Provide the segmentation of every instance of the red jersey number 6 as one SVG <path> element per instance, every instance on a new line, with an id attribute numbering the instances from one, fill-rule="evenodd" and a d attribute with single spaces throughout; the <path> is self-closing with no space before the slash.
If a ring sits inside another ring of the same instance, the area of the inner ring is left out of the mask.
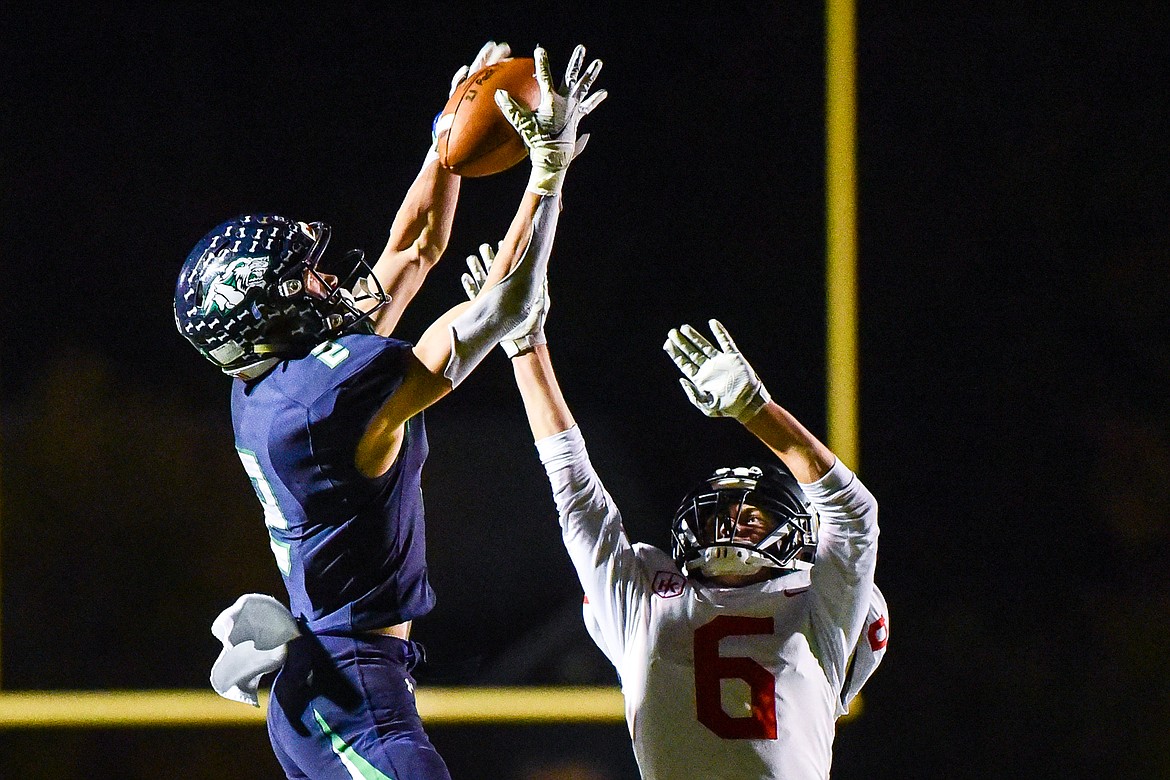
<path id="1" fill-rule="evenodd" d="M 763 666 L 748 657 L 723 657 L 719 655 L 719 641 L 728 636 L 770 634 L 775 631 L 772 617 L 724 616 L 716 618 L 697 629 L 694 636 L 694 666 L 697 719 L 719 737 L 727 739 L 777 739 L 775 703 L 775 677 Z M 723 710 L 721 699 L 721 680 L 732 678 L 741 679 L 749 685 L 751 699 L 751 714 L 743 717 L 731 717 Z"/>

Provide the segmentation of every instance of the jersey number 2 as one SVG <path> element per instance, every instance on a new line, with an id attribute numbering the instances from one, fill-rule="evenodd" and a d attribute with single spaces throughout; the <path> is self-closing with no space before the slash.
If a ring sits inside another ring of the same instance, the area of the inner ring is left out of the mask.
<path id="1" fill-rule="evenodd" d="M 237 448 L 237 452 L 250 479 L 263 508 L 265 525 L 269 528 L 270 545 L 280 571 L 287 577 L 291 574 L 290 545 L 278 538 L 274 531 L 287 531 L 288 523 L 280 508 L 270 484 L 264 474 L 258 459 L 255 454 L 247 450 Z"/>
<path id="2" fill-rule="evenodd" d="M 719 642 L 729 636 L 771 634 L 775 631 L 772 617 L 723 616 L 716 618 L 697 629 L 694 636 L 694 667 L 697 719 L 719 737 L 727 739 L 777 739 L 775 700 L 775 677 L 765 667 L 748 657 L 723 657 L 719 655 Z M 721 698 L 721 680 L 733 678 L 743 680 L 750 688 L 750 716 L 732 717 L 723 710 Z"/>

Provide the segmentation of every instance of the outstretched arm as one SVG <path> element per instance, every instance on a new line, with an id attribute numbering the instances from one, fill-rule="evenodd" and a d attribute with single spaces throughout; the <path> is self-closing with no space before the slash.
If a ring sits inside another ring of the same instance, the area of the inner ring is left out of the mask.
<path id="1" fill-rule="evenodd" d="M 499 345 L 510 359 L 534 440 L 538 441 L 566 431 L 575 426 L 575 421 L 561 391 L 552 366 L 544 330 L 544 324 L 551 306 L 547 278 L 543 284 L 542 295 L 524 322 L 505 335 Z M 496 255 L 489 243 L 479 247 L 479 256 L 472 255 L 467 258 L 468 271 L 462 278 L 464 289 L 470 300 L 475 300 L 483 288 L 490 273 L 496 267 Z"/>
<path id="2" fill-rule="evenodd" d="M 552 367 L 547 345 L 541 343 L 512 357 L 511 362 L 540 460 L 548 477 L 561 528 L 564 545 L 576 571 L 585 596 L 583 615 L 590 636 L 622 676 L 625 672 L 624 662 L 631 635 L 647 624 L 650 589 L 644 566 L 625 532 L 620 512 L 593 467 L 582 435 L 563 396 Z"/>
<path id="3" fill-rule="evenodd" d="M 368 477 L 386 473 L 396 457 L 405 421 L 434 403 L 453 389 L 509 331 L 521 323 L 539 296 L 555 232 L 559 210 L 559 197 L 526 193 L 504 242 L 507 252 L 489 275 L 482 294 L 472 301 L 453 307 L 429 326 L 408 357 L 407 369 L 402 384 L 372 418 L 357 448 L 357 465 Z"/>
<path id="4" fill-rule="evenodd" d="M 460 189 L 460 177 L 440 167 L 436 157 L 428 156 L 406 195 L 395 217 L 387 244 L 373 267 L 373 275 L 391 299 L 372 316 L 375 332 L 385 337 L 392 334 L 407 306 L 421 287 L 427 275 L 445 251 L 449 238 Z"/>
<path id="5" fill-rule="evenodd" d="M 454 388 L 504 336 L 521 324 L 543 296 L 547 262 L 560 209 L 559 197 L 565 172 L 581 147 L 577 138 L 577 124 L 607 96 L 603 90 L 589 96 L 589 91 L 603 64 L 595 59 L 582 74 L 584 47 L 578 45 L 572 54 L 561 89 L 554 89 L 546 51 L 538 47 L 534 53 L 536 77 L 541 89 L 541 102 L 535 110 L 524 109 L 502 90 L 495 93 L 496 102 L 528 148 L 532 169 L 524 199 L 478 296 L 470 303 L 456 308 L 425 333 L 414 352 L 432 372 L 440 372 Z"/>
<path id="6" fill-rule="evenodd" d="M 583 615 L 589 635 L 622 675 L 632 626 L 645 625 L 648 590 L 642 566 L 624 531 L 620 512 L 591 465 L 585 443 L 556 379 L 542 327 L 549 302 L 546 294 L 539 316 L 511 335 L 515 341 L 502 343 L 511 361 L 538 454 L 549 479 L 560 522 L 564 543 L 585 594 Z M 474 286 L 476 258 L 469 258 Z"/>
<path id="7" fill-rule="evenodd" d="M 575 154 L 577 122 L 604 98 L 604 92 L 585 97 L 602 64 L 595 60 L 583 75 L 579 72 L 585 49 L 578 47 L 572 58 L 561 92 L 553 91 L 546 52 L 536 50 L 537 75 L 543 94 L 541 106 L 557 106 L 556 112 L 527 111 L 501 93 L 496 100 L 529 149 L 533 170 L 524 196 L 482 290 L 473 301 L 454 307 L 428 327 L 414 348 L 402 385 L 374 416 L 359 444 L 356 463 L 362 472 L 373 477 L 385 473 L 396 457 L 404 421 L 431 405 L 461 382 L 500 340 L 524 321 L 543 296 L 543 285 L 560 209 L 559 195 L 564 173 Z"/>
<path id="8" fill-rule="evenodd" d="M 779 457 L 792 472 L 800 483 L 812 483 L 826 474 L 836 461 L 834 454 L 812 434 L 788 411 L 773 401 L 768 401 L 753 418 L 743 422 L 744 426 Z"/>
<path id="9" fill-rule="evenodd" d="M 433 142 L 421 168 L 408 190 L 393 220 L 386 246 L 373 267 L 373 276 L 392 300 L 373 315 L 375 332 L 386 337 L 392 333 L 407 306 L 418 291 L 430 270 L 438 261 L 447 247 L 460 190 L 460 177 L 438 165 L 437 149 Z M 451 92 L 471 73 L 510 55 L 510 48 L 507 44 L 490 41 L 483 46 L 471 65 L 460 68 L 452 79 Z"/>
<path id="10" fill-rule="evenodd" d="M 528 352 L 516 356 L 511 361 L 517 385 L 521 395 L 534 440 L 540 440 L 572 428 L 576 423 L 559 386 L 551 362 L 547 346 L 541 343 Z"/>

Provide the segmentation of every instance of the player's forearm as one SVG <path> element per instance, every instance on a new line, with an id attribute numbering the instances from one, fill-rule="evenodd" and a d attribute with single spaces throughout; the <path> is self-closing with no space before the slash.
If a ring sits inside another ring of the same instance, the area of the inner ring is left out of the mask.
<path id="1" fill-rule="evenodd" d="M 443 373 L 455 387 L 476 365 L 512 331 L 524 323 L 529 314 L 539 305 L 544 294 L 546 273 L 559 215 L 559 204 L 555 197 L 538 197 L 526 195 L 505 243 L 505 250 L 498 255 L 485 283 L 474 299 L 449 325 L 448 360 Z"/>
<path id="2" fill-rule="evenodd" d="M 459 193 L 460 177 L 443 170 L 429 157 L 408 192 L 396 215 L 387 244 L 373 268 L 373 275 L 391 300 L 379 310 L 373 320 L 375 332 L 388 337 L 393 332 L 403 312 L 421 287 L 430 270 L 438 261 L 447 247 Z"/>
<path id="3" fill-rule="evenodd" d="M 443 254 L 449 240 L 460 189 L 461 178 L 439 166 L 435 158 L 429 158 L 414 180 L 394 218 L 386 246 L 374 272 L 379 273 L 380 266 L 393 264 L 395 256 L 405 254 L 412 255 L 422 263 L 433 265 Z M 387 268 L 387 272 L 393 273 L 393 268 Z M 379 279 L 388 282 L 379 274 Z"/>
<path id="4" fill-rule="evenodd" d="M 567 430 L 576 424 L 561 391 L 554 372 L 546 345 L 537 345 L 534 349 L 511 360 L 518 389 L 521 395 L 528 420 L 535 440 L 539 440 Z"/>
<path id="5" fill-rule="evenodd" d="M 559 212 L 559 202 L 555 211 L 549 208 L 541 210 L 541 204 L 546 202 L 551 206 L 557 198 L 540 195 L 526 191 L 509 227 L 501 243 L 484 284 L 486 290 L 504 277 L 520 262 L 525 253 L 531 254 L 545 251 L 546 247 L 541 243 L 543 236 L 547 236 L 549 245 L 546 250 L 551 251 L 551 241 L 556 230 L 535 230 L 538 213 L 545 222 L 552 221 L 554 225 Z"/>
<path id="6" fill-rule="evenodd" d="M 784 408 L 770 400 L 756 415 L 744 423 L 745 427 L 776 454 L 791 471 L 799 482 L 812 483 L 828 472 L 836 460 L 835 455 Z"/>

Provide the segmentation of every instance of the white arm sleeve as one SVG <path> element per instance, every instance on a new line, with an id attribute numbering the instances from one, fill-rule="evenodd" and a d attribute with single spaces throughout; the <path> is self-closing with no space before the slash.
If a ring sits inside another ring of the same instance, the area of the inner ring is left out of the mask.
<path id="1" fill-rule="evenodd" d="M 559 214 L 558 197 L 542 197 L 534 216 L 532 231 L 523 254 L 508 274 L 498 284 L 477 296 L 469 307 L 450 323 L 449 328 L 451 340 L 451 354 L 443 373 L 456 387 L 500 341 L 507 334 L 523 322 L 534 306 L 539 305 L 543 298 L 543 287 Z"/>
<path id="2" fill-rule="evenodd" d="M 814 483 L 800 485 L 819 513 L 820 520 L 819 539 L 815 563 L 810 574 L 813 609 L 812 620 L 821 662 L 836 691 L 843 688 L 848 664 L 865 626 L 873 597 L 878 535 L 877 501 L 856 475 L 838 460 L 826 474 Z"/>
<path id="3" fill-rule="evenodd" d="M 558 512 L 565 545 L 582 585 L 588 604 L 588 612 L 596 622 L 589 632 L 620 673 L 629 637 L 638 620 L 644 617 L 648 588 L 645 575 L 623 529 L 620 513 L 611 497 L 605 490 L 591 464 L 579 428 L 575 427 L 536 442 L 536 446 L 549 478 Z"/>

